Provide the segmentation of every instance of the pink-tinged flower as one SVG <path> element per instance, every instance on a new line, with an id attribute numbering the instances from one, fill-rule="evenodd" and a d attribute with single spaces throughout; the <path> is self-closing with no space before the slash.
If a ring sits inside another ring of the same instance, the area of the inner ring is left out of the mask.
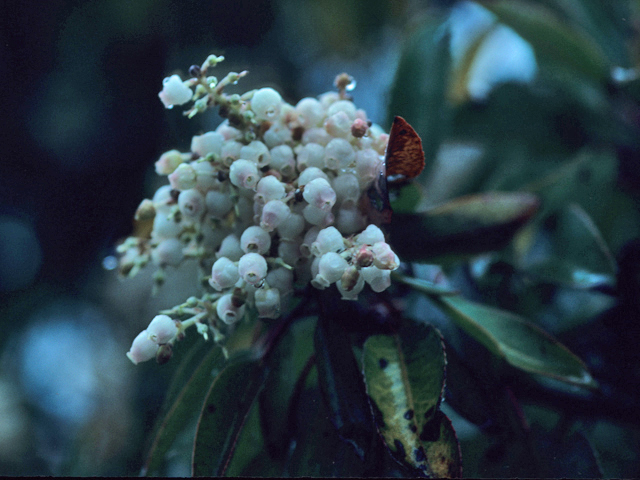
<path id="1" fill-rule="evenodd" d="M 126 355 L 136 365 L 141 362 L 147 361 L 155 357 L 159 347 L 159 345 L 150 340 L 147 330 L 143 330 L 134 340 L 130 349 Z"/>

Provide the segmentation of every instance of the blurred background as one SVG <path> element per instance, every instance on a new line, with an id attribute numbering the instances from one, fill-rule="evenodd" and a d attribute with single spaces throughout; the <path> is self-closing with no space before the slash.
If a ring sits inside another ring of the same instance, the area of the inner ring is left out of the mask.
<path id="1" fill-rule="evenodd" d="M 179 109 L 165 110 L 157 97 L 163 77 L 186 71 L 212 53 L 226 57 L 215 73 L 250 70 L 236 91 L 272 85 L 291 103 L 332 89 L 334 76 L 345 71 L 357 80 L 353 101 L 387 131 L 394 115 L 403 115 L 422 136 L 428 166 L 406 201 L 419 211 L 464 194 L 493 190 L 530 190 L 544 197 L 544 211 L 518 267 L 536 265 L 544 282 L 515 288 L 506 262 L 485 257 L 471 266 L 487 300 L 524 314 L 572 345 L 598 376 L 617 368 L 609 386 L 632 412 L 640 386 L 640 362 L 630 339 L 638 339 L 639 288 L 640 101 L 639 60 L 640 1 L 555 0 L 476 3 L 472 2 L 399 0 L 295 0 L 215 1 L 123 0 L 51 1 L 38 3 L 3 1 L 0 35 L 0 85 L 5 112 L 0 165 L 0 320 L 4 333 L 0 341 L 0 475 L 138 475 L 142 466 L 147 439 L 170 378 L 170 368 L 150 363 L 135 367 L 124 357 L 131 341 L 159 309 L 170 307 L 191 295 L 195 275 L 187 267 L 173 273 L 157 297 L 151 297 L 151 270 L 123 283 L 116 278 L 114 253 L 117 241 L 131 234 L 133 212 L 159 185 L 152 164 L 166 149 L 188 150 L 192 135 L 213 129 L 219 121 L 214 111 L 187 122 Z M 568 256 L 572 243 L 554 244 L 568 206 L 586 213 L 610 253 L 614 267 L 615 302 L 589 289 L 603 284 L 600 277 L 577 281 L 576 270 L 544 270 L 545 261 Z M 576 459 L 593 452 L 604 477 L 640 476 L 638 414 L 582 423 Z M 466 476 L 510 476 L 518 473 L 516 461 L 478 446 L 482 439 L 472 422 L 453 416 L 462 443 Z M 533 404 L 527 412 L 547 433 L 561 427 L 553 414 Z M 189 475 L 188 464 L 176 462 L 167 475 Z M 551 455 L 554 448 L 548 441 L 540 449 Z"/>

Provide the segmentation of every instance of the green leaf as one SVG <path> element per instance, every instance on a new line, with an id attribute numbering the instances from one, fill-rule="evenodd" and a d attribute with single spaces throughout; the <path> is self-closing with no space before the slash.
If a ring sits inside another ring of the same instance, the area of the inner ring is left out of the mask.
<path id="1" fill-rule="evenodd" d="M 391 241 L 397 254 L 405 261 L 425 261 L 432 258 L 447 255 L 473 254 L 501 249 L 509 243 L 518 229 L 528 222 L 538 209 L 539 202 L 536 196 L 523 192 L 507 193 L 503 191 L 462 197 L 419 214 L 393 214 L 391 225 L 392 236 Z"/>
<path id="2" fill-rule="evenodd" d="M 409 39 L 403 49 L 390 96 L 387 125 L 390 125 L 395 115 L 399 115 L 409 122 L 421 137 L 426 162 L 425 171 L 429 171 L 429 164 L 434 159 L 442 139 L 448 133 L 451 114 L 446 98 L 446 91 L 448 82 L 450 58 L 449 53 L 449 41 L 445 24 L 442 20 L 432 17 Z"/>
<path id="3" fill-rule="evenodd" d="M 319 385 L 331 420 L 340 437 L 352 447 L 360 458 L 370 460 L 370 454 L 376 437 L 373 417 L 370 408 L 363 379 L 351 346 L 350 338 L 342 327 L 344 321 L 341 316 L 358 315 L 349 308 L 351 304 L 337 306 L 337 302 L 342 302 L 332 291 L 319 294 L 321 311 L 316 330 L 314 340 Z"/>
<path id="4" fill-rule="evenodd" d="M 223 476 L 226 472 L 235 452 L 237 441 L 244 426 L 251 408 L 264 382 L 265 376 L 265 370 L 261 366 L 259 361 L 240 361 L 227 366 L 215 379 L 208 392 L 201 411 L 195 438 L 192 462 L 192 475 L 197 476 Z"/>
<path id="5" fill-rule="evenodd" d="M 434 478 L 462 478 L 462 459 L 458 440 L 451 422 L 444 413 L 438 410 L 435 415 L 434 419 L 426 425 L 422 435 L 424 447 L 428 464 Z"/>
<path id="6" fill-rule="evenodd" d="M 417 291 L 430 295 L 458 295 L 460 291 L 450 286 L 447 281 L 439 284 L 437 281 L 432 282 L 424 279 L 406 276 L 395 271 L 391 273 L 392 279 L 411 287 Z"/>
<path id="7" fill-rule="evenodd" d="M 295 446 L 290 458 L 288 471 L 282 476 L 301 477 L 365 477 L 365 464 L 358 456 L 354 449 L 347 447 L 330 420 L 330 414 L 321 398 L 321 393 L 316 383 L 315 388 L 309 388 L 304 391 L 301 397 L 300 407 L 297 413 L 298 425 Z"/>
<path id="8" fill-rule="evenodd" d="M 577 289 L 589 289 L 602 286 L 615 287 L 617 265 L 606 243 L 592 219 L 579 205 L 573 203 L 546 218 L 534 239 L 533 235 L 523 244 L 526 248 L 519 253 L 518 268 L 541 281 Z M 546 249 L 548 254 L 540 254 Z"/>
<path id="9" fill-rule="evenodd" d="M 538 61 L 542 63 L 548 61 L 557 66 L 573 69 L 573 71 L 600 81 L 606 80 L 609 74 L 609 63 L 598 44 L 582 32 L 568 26 L 567 22 L 562 22 L 551 10 L 535 3 L 516 0 L 483 2 L 483 6 L 495 14 L 499 20 L 512 28 L 533 46 Z"/>
<path id="10" fill-rule="evenodd" d="M 206 390 L 214 378 L 215 370 L 224 364 L 224 358 L 221 348 L 215 346 L 202 360 L 184 386 L 176 395 L 168 411 L 161 421 L 156 431 L 153 442 L 148 455 L 144 469 L 146 475 L 158 475 L 166 457 L 167 453 L 172 446 L 176 438 L 191 422 L 201 407 Z M 179 371 L 176 373 L 184 373 Z"/>
<path id="11" fill-rule="evenodd" d="M 287 432 L 288 409 L 294 387 L 313 349 L 313 336 L 317 319 L 310 317 L 293 323 L 270 357 L 269 364 L 270 369 L 266 382 L 269 387 L 260 393 L 259 402 L 261 423 L 268 450 L 274 457 L 282 458 L 287 451 L 289 446 L 291 432 Z"/>
<path id="12" fill-rule="evenodd" d="M 575 385 L 596 389 L 597 384 L 582 361 L 557 340 L 535 325 L 512 313 L 475 303 L 458 296 L 459 297 L 435 297 L 434 299 L 457 325 L 495 354 L 511 365 L 526 372 L 543 375 Z"/>
<path id="13" fill-rule="evenodd" d="M 379 335 L 370 337 L 365 343 L 363 353 L 363 368 L 368 395 L 375 406 L 374 410 L 378 413 L 378 428 L 388 446 L 399 460 L 409 464 L 425 473 L 434 474 L 427 460 L 423 434 L 429 433 L 427 425 L 435 416 L 443 393 L 446 361 L 441 336 L 434 327 L 411 322 L 397 336 Z"/>

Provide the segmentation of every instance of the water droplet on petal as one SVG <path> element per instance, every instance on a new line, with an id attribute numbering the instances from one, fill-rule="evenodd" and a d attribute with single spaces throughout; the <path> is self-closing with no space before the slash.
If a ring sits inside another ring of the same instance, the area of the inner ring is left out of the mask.
<path id="1" fill-rule="evenodd" d="M 167 105 L 166 108 L 169 109 L 173 109 L 174 105 Z"/>

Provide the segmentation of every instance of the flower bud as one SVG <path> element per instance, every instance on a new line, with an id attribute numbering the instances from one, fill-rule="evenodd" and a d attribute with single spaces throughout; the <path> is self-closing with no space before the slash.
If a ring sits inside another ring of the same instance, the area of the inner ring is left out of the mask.
<path id="1" fill-rule="evenodd" d="M 146 330 L 149 338 L 151 341 L 157 344 L 165 344 L 175 337 L 178 331 L 175 321 L 166 315 L 157 315 L 152 320 Z"/>
<path id="2" fill-rule="evenodd" d="M 271 159 L 269 150 L 265 144 L 259 141 L 252 141 L 247 145 L 243 146 L 240 151 L 240 158 L 246 160 L 256 163 L 259 167 L 263 167 L 269 164 Z"/>
<path id="3" fill-rule="evenodd" d="M 285 197 L 285 187 L 283 183 L 278 180 L 274 175 L 266 175 L 260 179 L 256 187 L 256 192 L 255 199 L 263 205 L 271 200 L 279 200 Z"/>
<path id="4" fill-rule="evenodd" d="M 255 114 L 255 118 L 258 120 L 274 120 L 279 115 L 282 102 L 282 98 L 278 92 L 271 88 L 268 87 L 257 90 L 253 95 L 251 102 L 251 108 Z"/>
<path id="5" fill-rule="evenodd" d="M 152 234 L 151 233 L 152 238 L 157 240 L 173 238 L 177 237 L 182 232 L 183 226 L 181 223 L 176 221 L 175 217 L 169 218 L 169 212 L 158 212 L 154 219 Z"/>
<path id="6" fill-rule="evenodd" d="M 236 160 L 240 158 L 240 152 L 243 144 L 237 141 L 230 140 L 223 143 L 221 150 L 220 156 L 223 164 L 229 166 Z"/>
<path id="7" fill-rule="evenodd" d="M 305 185 L 311 181 L 317 178 L 321 178 L 328 181 L 328 177 L 320 168 L 314 167 L 308 167 L 299 175 L 297 183 L 300 188 Z"/>
<path id="8" fill-rule="evenodd" d="M 270 167 L 280 172 L 283 176 L 288 177 L 294 173 L 296 164 L 295 162 L 293 150 L 287 145 L 279 145 L 272 148 L 270 152 L 271 158 Z"/>
<path id="9" fill-rule="evenodd" d="M 372 251 L 363 244 L 358 250 L 354 256 L 354 262 L 357 267 L 361 268 L 370 267 L 374 262 L 374 255 Z"/>
<path id="10" fill-rule="evenodd" d="M 312 244 L 316 239 L 320 231 L 320 227 L 314 226 L 307 231 L 303 239 L 303 241 L 300 247 L 300 251 L 303 257 L 308 258 L 312 255 L 311 248 Z"/>
<path id="11" fill-rule="evenodd" d="M 187 218 L 196 219 L 203 215 L 205 208 L 205 197 L 196 189 L 190 189 L 181 192 L 178 198 L 178 205 L 181 213 Z"/>
<path id="12" fill-rule="evenodd" d="M 328 181 L 322 178 L 316 178 L 305 185 L 303 193 L 303 198 L 311 205 L 326 211 L 330 210 L 336 202 L 336 193 L 331 187 Z"/>
<path id="13" fill-rule="evenodd" d="M 167 265 L 174 266 L 178 266 L 184 257 L 182 249 L 182 245 L 180 241 L 174 238 L 170 238 L 162 241 L 152 251 L 151 256 L 153 261 L 156 265 L 163 266 Z"/>
<path id="14" fill-rule="evenodd" d="M 336 193 L 337 201 L 340 204 L 346 200 L 350 200 L 354 202 L 358 200 L 361 193 L 357 176 L 350 173 L 343 173 L 334 178 L 332 182 L 332 187 Z"/>
<path id="15" fill-rule="evenodd" d="M 393 252 L 388 244 L 384 242 L 376 242 L 372 247 L 372 252 L 374 256 L 374 265 L 380 269 L 389 270 L 394 270 L 398 268 L 400 263 L 397 255 Z"/>
<path id="16" fill-rule="evenodd" d="M 156 161 L 155 166 L 156 173 L 159 175 L 168 175 L 174 172 L 177 167 L 184 162 L 182 155 L 179 151 L 174 149 L 163 153 L 158 161 Z"/>
<path id="17" fill-rule="evenodd" d="M 311 128 L 307 130 L 303 133 L 302 140 L 302 144 L 316 143 L 322 146 L 326 146 L 333 137 L 323 128 L 319 127 L 317 128 Z"/>
<path id="18" fill-rule="evenodd" d="M 238 186 L 236 187 L 252 188 L 256 185 L 259 179 L 257 164 L 251 161 L 243 159 L 238 159 L 233 162 L 230 168 L 229 179 L 233 185 Z"/>
<path id="19" fill-rule="evenodd" d="M 358 208 L 354 204 L 348 205 L 352 202 L 348 199 L 338 211 L 335 220 L 335 225 L 341 233 L 347 236 L 353 234 L 362 230 L 366 223 L 365 218 Z"/>
<path id="20" fill-rule="evenodd" d="M 286 125 L 279 121 L 275 121 L 268 130 L 264 133 L 263 138 L 265 144 L 270 148 L 287 143 L 291 143 L 292 139 L 292 133 L 290 128 Z"/>
<path id="21" fill-rule="evenodd" d="M 216 255 L 219 258 L 225 257 L 232 261 L 237 261 L 241 258 L 244 253 L 241 247 L 240 241 L 236 235 L 230 234 L 223 239 L 221 244 L 219 250 Z"/>
<path id="22" fill-rule="evenodd" d="M 134 217 L 136 221 L 141 221 L 154 219 L 155 215 L 155 210 L 153 201 L 148 199 L 144 199 L 140 204 L 137 209 Z"/>
<path id="23" fill-rule="evenodd" d="M 230 194 L 214 190 L 207 192 L 205 199 L 206 208 L 209 215 L 217 219 L 222 219 L 233 207 L 233 201 Z"/>
<path id="24" fill-rule="evenodd" d="M 183 190 L 193 189 L 196 185 L 196 172 L 190 164 L 183 163 L 178 166 L 174 172 L 168 176 L 172 189 Z"/>
<path id="25" fill-rule="evenodd" d="M 368 124 L 364 119 L 356 118 L 351 126 L 351 133 L 353 137 L 358 138 L 362 138 L 367 132 L 368 128 Z"/>
<path id="26" fill-rule="evenodd" d="M 301 242 L 300 239 L 287 240 L 281 239 L 278 245 L 278 256 L 288 265 L 292 266 L 296 266 L 299 262 L 301 258 L 300 247 Z"/>
<path id="27" fill-rule="evenodd" d="M 332 224 L 334 220 L 334 216 L 330 210 L 319 208 L 312 205 L 307 205 L 303 210 L 302 214 L 306 221 L 313 225 L 323 228 L 328 226 Z"/>
<path id="28" fill-rule="evenodd" d="M 267 263 L 265 259 L 262 255 L 255 253 L 247 253 L 241 257 L 238 264 L 238 270 L 241 277 L 248 283 L 252 285 L 258 285 L 263 281 L 267 274 Z"/>
<path id="29" fill-rule="evenodd" d="M 233 286 L 240 278 L 237 265 L 226 257 L 220 257 L 214 264 L 212 268 L 211 278 L 209 279 L 209 283 L 215 290 L 220 291 Z"/>
<path id="30" fill-rule="evenodd" d="M 295 110 L 298 116 L 298 121 L 303 128 L 308 129 L 319 126 L 321 123 L 325 115 L 324 108 L 317 99 L 307 97 L 299 101 L 296 106 Z"/>
<path id="31" fill-rule="evenodd" d="M 278 318 L 280 315 L 280 291 L 276 288 L 261 288 L 256 291 L 254 297 L 255 305 L 258 311 L 258 316 L 261 318 Z"/>
<path id="32" fill-rule="evenodd" d="M 364 190 L 379 176 L 382 169 L 382 160 L 379 154 L 375 150 L 368 148 L 357 152 L 355 161 L 356 163 L 356 174 L 359 180 L 361 189 Z"/>
<path id="33" fill-rule="evenodd" d="M 184 84 L 178 75 L 173 75 L 163 80 L 163 89 L 158 95 L 165 107 L 169 109 L 176 105 L 182 105 L 191 100 L 193 94 L 190 88 Z"/>
<path id="34" fill-rule="evenodd" d="M 384 242 L 385 240 L 384 234 L 377 225 L 369 224 L 366 229 L 356 236 L 356 241 L 358 244 L 369 245 L 373 245 L 379 242 Z"/>
<path id="35" fill-rule="evenodd" d="M 246 253 L 254 252 L 252 253 L 264 254 L 269 251 L 271 244 L 271 238 L 268 232 L 258 226 L 250 226 L 242 233 L 240 240 L 241 248 Z"/>
<path id="36" fill-rule="evenodd" d="M 304 232 L 305 228 L 305 221 L 303 216 L 299 214 L 295 213 L 291 213 L 288 218 L 278 225 L 277 230 L 279 234 L 281 239 L 286 240 L 291 240 L 299 236 Z"/>
<path id="37" fill-rule="evenodd" d="M 351 131 L 351 127 L 352 121 L 349 117 L 345 112 L 340 111 L 332 115 L 328 116 L 324 123 L 324 127 L 327 132 L 333 137 L 344 139 L 350 135 Z"/>
<path id="38" fill-rule="evenodd" d="M 174 199 L 171 194 L 172 188 L 170 185 L 163 185 L 155 192 L 152 199 L 154 207 L 156 212 L 163 212 L 167 213 L 171 210 L 171 205 L 175 203 Z"/>
<path id="39" fill-rule="evenodd" d="M 192 136 L 191 151 L 197 154 L 201 157 L 205 157 L 211 153 L 216 155 L 220 155 L 221 149 L 224 139 L 224 137 L 218 132 L 211 131 L 201 135 Z"/>
<path id="40" fill-rule="evenodd" d="M 334 252 L 328 252 L 321 256 L 318 266 L 318 276 L 321 276 L 329 284 L 333 283 L 341 279 L 342 275 L 348 266 L 348 262 L 339 254 Z"/>
<path id="41" fill-rule="evenodd" d="M 135 365 L 141 362 L 147 361 L 155 357 L 157 350 L 158 352 L 159 345 L 150 340 L 146 330 L 143 330 L 134 340 L 129 351 L 126 355 Z"/>
<path id="42" fill-rule="evenodd" d="M 296 162 L 298 171 L 302 172 L 308 167 L 325 168 L 325 163 L 324 159 L 325 155 L 325 147 L 313 142 L 305 145 L 297 151 L 297 155 Z"/>
<path id="43" fill-rule="evenodd" d="M 289 294 L 293 292 L 293 278 L 294 280 L 293 272 L 284 267 L 280 267 L 269 271 L 266 281 L 270 287 L 278 289 L 281 297 L 285 297 Z"/>
<path id="44" fill-rule="evenodd" d="M 339 112 L 343 112 L 352 122 L 356 117 L 356 109 L 355 105 L 352 101 L 346 100 L 339 100 L 334 102 L 328 107 L 327 112 L 327 116 L 332 116 Z"/>
<path id="45" fill-rule="evenodd" d="M 232 299 L 232 294 L 226 294 L 219 298 L 216 305 L 216 312 L 219 318 L 224 322 L 229 325 L 233 324 L 241 320 L 244 315 L 245 310 L 245 306 L 243 305 L 239 307 L 235 306 Z"/>
<path id="46" fill-rule="evenodd" d="M 369 267 L 363 268 L 360 270 L 361 274 L 366 282 L 370 285 L 371 289 L 375 292 L 382 292 L 391 285 L 390 276 L 390 270 L 382 270 L 373 265 Z"/>
<path id="47" fill-rule="evenodd" d="M 260 227 L 269 232 L 272 231 L 285 221 L 286 221 L 291 213 L 289 206 L 281 200 L 271 200 L 266 203 L 262 211 L 260 222 Z"/>
<path id="48" fill-rule="evenodd" d="M 315 240 L 311 245 L 310 250 L 312 254 L 319 257 L 328 252 L 340 252 L 345 249 L 344 240 L 341 233 L 334 227 L 330 226 L 319 231 L 319 232 Z"/>

